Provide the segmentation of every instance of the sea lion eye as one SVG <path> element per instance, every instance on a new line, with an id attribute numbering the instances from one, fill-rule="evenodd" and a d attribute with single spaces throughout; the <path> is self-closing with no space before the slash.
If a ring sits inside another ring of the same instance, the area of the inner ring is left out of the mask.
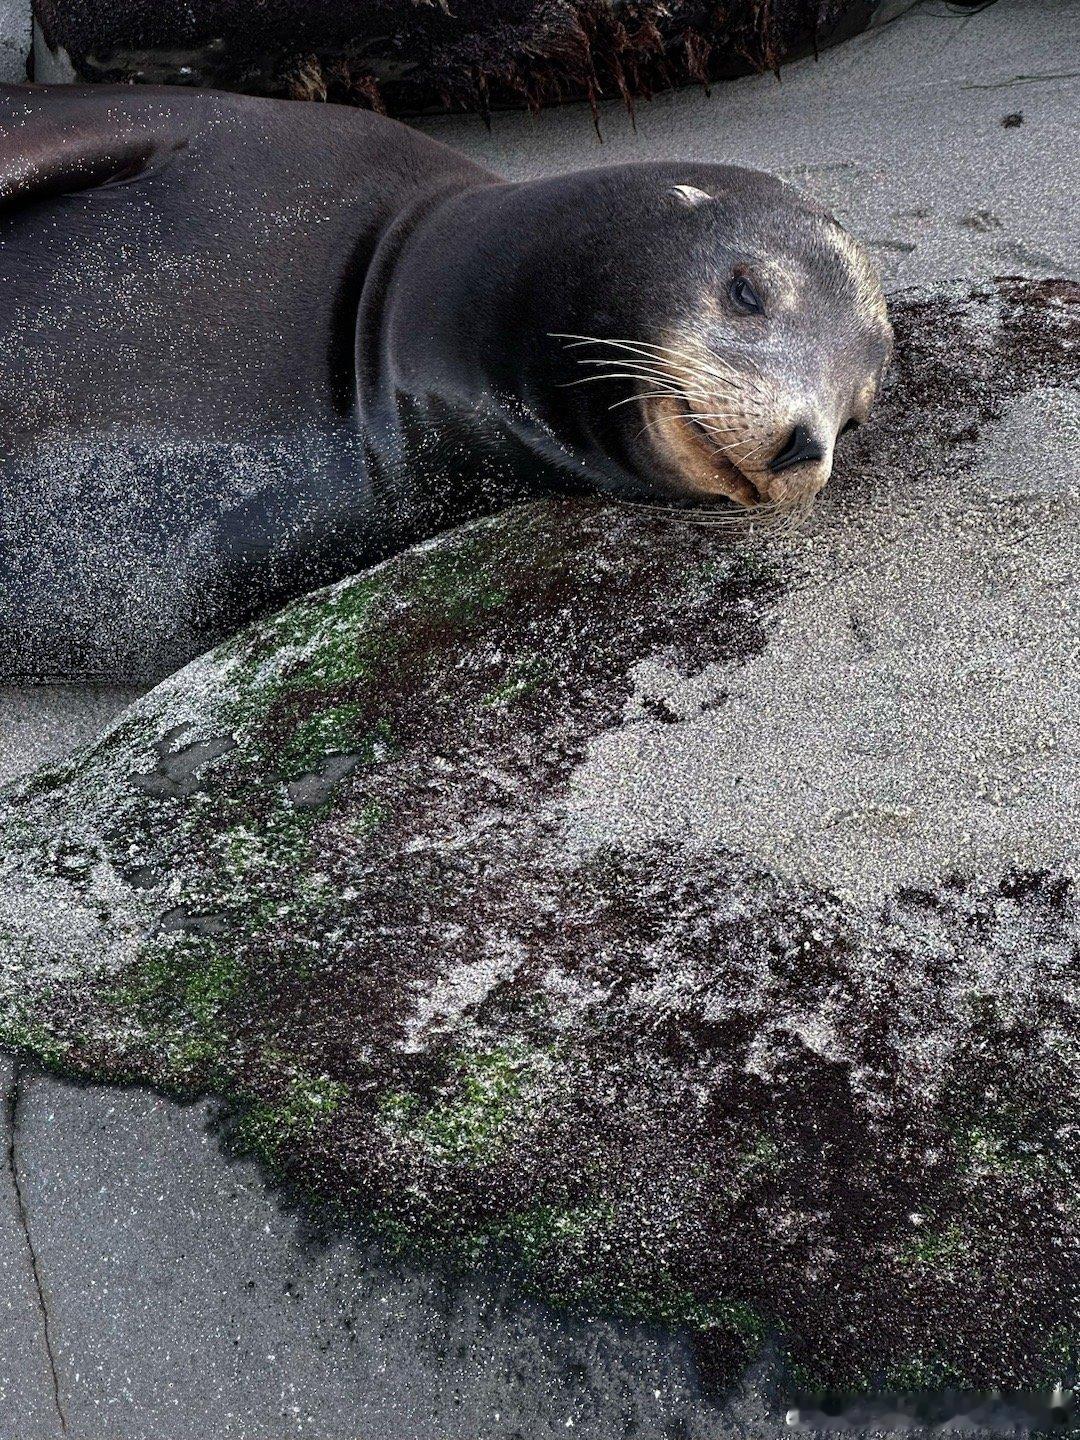
<path id="1" fill-rule="evenodd" d="M 747 277 L 742 275 L 736 275 L 729 284 L 729 297 L 737 309 L 747 314 L 764 314 L 764 306 L 754 287 Z"/>

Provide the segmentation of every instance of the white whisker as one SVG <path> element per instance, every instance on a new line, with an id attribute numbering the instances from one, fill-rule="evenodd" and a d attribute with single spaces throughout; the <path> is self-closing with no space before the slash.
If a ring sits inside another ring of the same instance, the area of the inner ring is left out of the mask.
<path id="1" fill-rule="evenodd" d="M 674 357 L 678 363 L 696 375 L 711 373 L 718 377 L 725 370 L 728 376 L 754 388 L 763 389 L 759 382 L 763 377 L 759 365 L 748 357 L 741 355 L 739 367 L 708 350 L 702 354 L 673 347 L 623 338 L 586 336 L 549 332 L 551 337 L 568 340 L 567 350 L 589 345 L 605 345 L 655 361 L 662 357 Z"/>
<path id="2" fill-rule="evenodd" d="M 656 391 L 638 393 L 622 399 L 607 407 L 609 411 L 634 402 L 651 398 L 669 398 L 673 396 L 680 399 L 679 392 L 668 389 L 664 389 Z"/>
<path id="3" fill-rule="evenodd" d="M 583 377 L 571 382 L 563 382 L 560 388 L 569 388 L 587 383 L 615 379 L 640 380 L 644 377 L 628 373 L 608 373 L 608 374 Z M 670 388 L 671 393 L 681 395 L 683 391 L 672 381 Z"/>

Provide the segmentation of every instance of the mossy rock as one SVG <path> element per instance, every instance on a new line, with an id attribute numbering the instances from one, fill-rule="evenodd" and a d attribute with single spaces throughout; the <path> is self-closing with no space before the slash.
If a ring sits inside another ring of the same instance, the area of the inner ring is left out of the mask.
<path id="1" fill-rule="evenodd" d="M 640 840 L 634 816 L 585 833 L 574 805 L 586 761 L 605 734 L 631 734 L 662 764 L 687 724 L 718 724 L 731 687 L 770 650 L 799 576 L 798 540 L 724 537 L 621 509 L 551 501 L 472 525 L 261 621 L 149 694 L 87 750 L 8 789 L 0 799 L 0 1037 L 62 1073 L 225 1098 L 241 1144 L 294 1183 L 369 1219 L 389 1244 L 511 1265 L 547 1299 L 692 1327 L 722 1374 L 774 1342 L 806 1388 L 1044 1387 L 1075 1372 L 1078 1275 L 1076 903 L 1071 865 L 948 874 L 918 889 L 897 882 L 871 903 L 778 869 L 694 829 L 694 805 L 709 777 L 672 766 L 665 782 L 688 802 L 685 833 Z M 914 466 L 961 466 L 976 442 L 956 437 L 1068 373 L 1068 287 L 1013 282 L 900 303 L 901 358 L 877 430 L 857 439 L 839 489 L 901 482 Z"/>

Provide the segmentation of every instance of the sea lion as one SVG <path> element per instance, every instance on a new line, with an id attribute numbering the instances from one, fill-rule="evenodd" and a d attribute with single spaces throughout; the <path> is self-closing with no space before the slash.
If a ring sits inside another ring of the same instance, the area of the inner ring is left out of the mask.
<path id="1" fill-rule="evenodd" d="M 836 433 L 867 416 L 891 350 L 881 291 L 864 252 L 824 210 L 775 178 L 716 164 L 643 163 L 512 184 L 394 121 L 352 110 L 174 89 L 0 87 L 0 679 L 157 679 L 257 612 L 378 559 L 457 520 L 543 489 L 589 490 L 662 505 L 803 507 L 828 477 Z"/>

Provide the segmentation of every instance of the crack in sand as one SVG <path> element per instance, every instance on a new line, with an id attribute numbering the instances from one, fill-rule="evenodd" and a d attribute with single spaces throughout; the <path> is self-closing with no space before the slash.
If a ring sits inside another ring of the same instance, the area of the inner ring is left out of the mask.
<path id="1" fill-rule="evenodd" d="M 22 1065 L 15 1060 L 12 1081 L 6 1103 L 6 1115 L 9 1137 L 7 1153 L 7 1166 L 11 1177 L 18 1223 L 24 1239 L 34 1284 L 38 1308 L 41 1316 L 44 1345 L 50 1371 L 53 1398 L 61 1433 L 66 1435 L 68 1427 L 62 1399 L 58 1367 L 52 1345 L 50 1318 L 42 1278 L 40 1263 L 30 1230 L 28 1210 L 20 1177 L 17 1158 L 17 1144 L 22 1075 Z"/>

